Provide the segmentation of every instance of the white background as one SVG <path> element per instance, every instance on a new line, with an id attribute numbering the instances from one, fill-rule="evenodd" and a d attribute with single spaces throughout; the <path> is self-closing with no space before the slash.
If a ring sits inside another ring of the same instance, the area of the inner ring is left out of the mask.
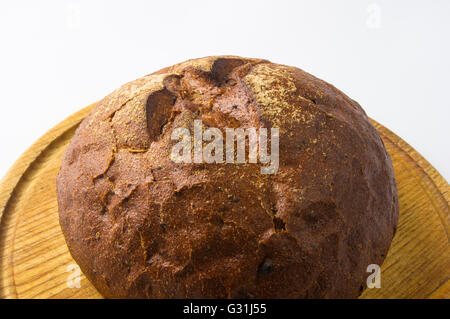
<path id="1" fill-rule="evenodd" d="M 1 143 L 0 176 L 4 175 L 17 158 L 39 137 L 63 119 L 85 106 L 100 99 L 122 84 L 161 68 L 191 58 L 212 55 L 227 54 L 266 58 L 275 62 L 299 67 L 331 83 L 359 102 L 370 116 L 391 129 L 419 151 L 449 182 L 450 174 L 449 122 L 450 118 L 449 85 L 450 63 L 450 1 L 338 1 L 334 0 L 324 1 L 132 1 L 2 1 L 0 5 L 0 138 Z"/>

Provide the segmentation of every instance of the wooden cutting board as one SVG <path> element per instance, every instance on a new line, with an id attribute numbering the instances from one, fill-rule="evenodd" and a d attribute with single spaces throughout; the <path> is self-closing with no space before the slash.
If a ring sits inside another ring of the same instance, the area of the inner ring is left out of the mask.
<path id="1" fill-rule="evenodd" d="M 51 130 L 36 142 L 16 163 L 8 172 L 0 184 L 0 298 L 101 298 L 101 296 L 85 277 L 81 274 L 79 286 L 75 279 L 78 267 L 70 255 L 60 228 L 58 218 L 55 183 L 62 155 L 80 121 L 84 118 L 93 106 L 93 104 L 70 117 Z M 381 288 L 366 289 L 361 298 L 450 298 L 450 246 L 449 242 L 450 196 L 450 186 L 426 160 L 404 141 L 380 124 L 373 122 L 383 139 L 392 158 L 398 185 L 400 208 L 399 226 L 388 255 L 381 269 Z"/>

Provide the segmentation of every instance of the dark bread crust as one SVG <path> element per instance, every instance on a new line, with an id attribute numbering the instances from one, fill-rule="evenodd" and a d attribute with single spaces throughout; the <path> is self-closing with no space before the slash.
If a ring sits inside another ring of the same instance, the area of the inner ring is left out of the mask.
<path id="1" fill-rule="evenodd" d="M 274 64 L 264 60 L 222 56 L 191 60 L 162 70 L 126 84 L 102 100 L 80 125 L 63 158 L 57 184 L 60 223 L 71 253 L 87 277 L 106 298 L 353 298 L 360 294 L 367 278 L 366 268 L 370 264 L 382 264 L 396 229 L 398 214 L 398 199 L 392 164 L 381 139 L 360 106 L 334 87 L 297 68 Z M 261 164 L 176 164 L 170 160 L 172 130 L 177 127 L 192 128 L 194 118 L 212 127 L 278 127 L 280 131 L 280 165 L 277 175 L 260 174 Z"/>

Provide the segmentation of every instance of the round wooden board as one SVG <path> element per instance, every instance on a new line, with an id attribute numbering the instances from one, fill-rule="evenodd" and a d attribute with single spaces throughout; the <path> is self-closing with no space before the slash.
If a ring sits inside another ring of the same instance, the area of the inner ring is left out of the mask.
<path id="1" fill-rule="evenodd" d="M 0 184 L 0 298 L 98 298 L 102 297 L 81 273 L 80 287 L 68 288 L 76 271 L 73 267 L 77 267 L 68 250 L 59 225 L 55 185 L 56 176 L 59 170 L 61 157 L 77 126 L 94 105 L 91 105 L 70 117 L 51 130 L 34 144 L 16 163 L 8 172 Z M 380 124 L 373 122 L 380 134 L 392 158 L 398 185 L 400 208 L 399 226 L 388 255 L 381 269 L 381 288 L 366 289 L 361 298 L 450 298 L 450 282 L 449 207 L 450 188 L 448 184 L 435 169 L 408 144 Z"/>

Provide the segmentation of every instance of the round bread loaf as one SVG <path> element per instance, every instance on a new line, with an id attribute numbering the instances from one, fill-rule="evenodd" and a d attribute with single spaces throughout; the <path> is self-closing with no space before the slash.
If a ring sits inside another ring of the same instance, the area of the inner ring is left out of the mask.
<path id="1" fill-rule="evenodd" d="M 297 68 L 271 63 L 265 60 L 226 56 L 218 56 L 191 60 L 164 69 L 124 85 L 99 102 L 78 128 L 63 158 L 57 184 L 60 223 L 72 256 L 95 287 L 107 298 L 355 298 L 365 288 L 368 264 L 382 264 L 395 232 L 398 216 L 398 199 L 392 164 L 381 139 L 360 105 L 329 84 Z M 194 120 L 201 120 L 204 128 L 216 128 L 224 132 L 226 128 L 279 128 L 279 168 L 272 174 L 263 174 L 260 169 L 268 163 L 177 163 L 170 155 L 177 142 L 172 136 L 177 127 L 194 131 Z"/>

